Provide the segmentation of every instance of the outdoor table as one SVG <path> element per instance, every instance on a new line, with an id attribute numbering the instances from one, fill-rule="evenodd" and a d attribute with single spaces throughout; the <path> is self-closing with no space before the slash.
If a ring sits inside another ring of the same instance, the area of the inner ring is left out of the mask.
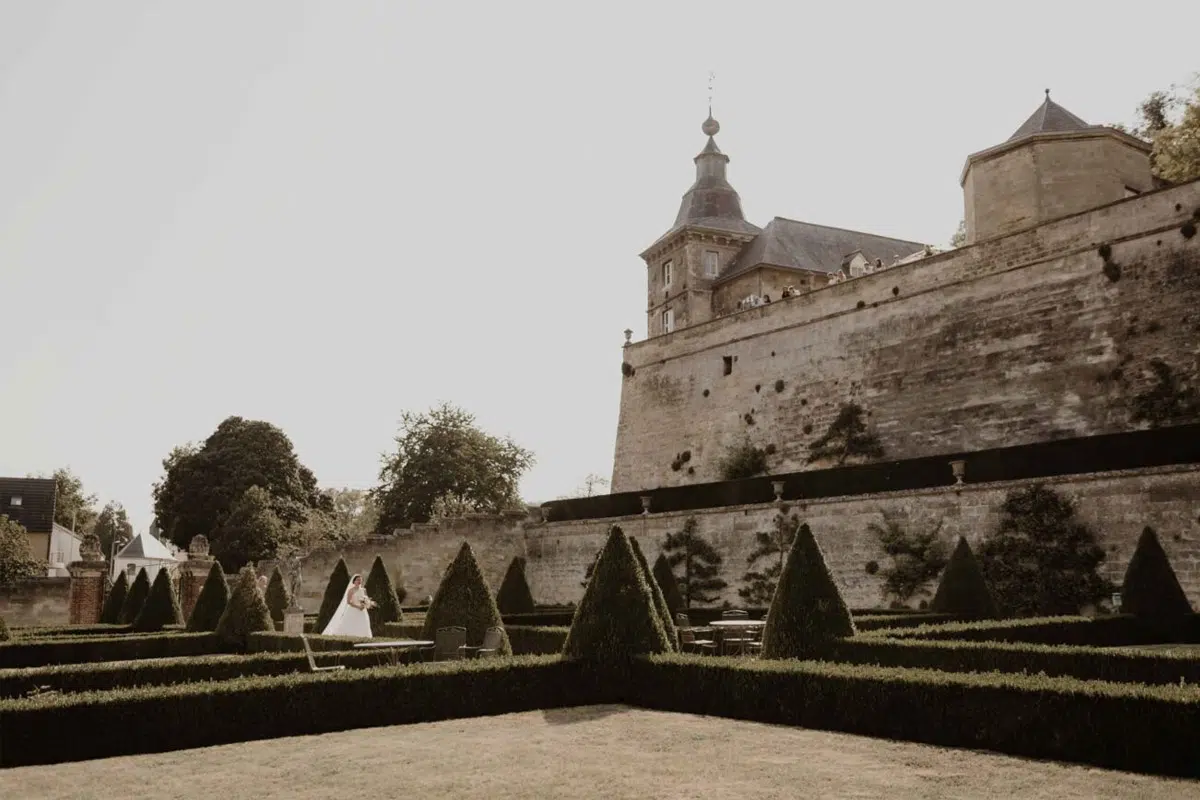
<path id="1" fill-rule="evenodd" d="M 411 648 L 431 647 L 435 645 L 435 641 L 417 640 L 374 641 L 353 644 L 354 649 L 386 649 L 391 666 L 398 666 L 398 654 L 401 649 Z"/>
<path id="2" fill-rule="evenodd" d="M 765 626 L 765 620 L 733 619 L 723 619 L 710 622 L 709 625 L 721 632 L 720 645 L 722 653 L 726 648 L 725 631 L 733 631 L 751 629 Z"/>

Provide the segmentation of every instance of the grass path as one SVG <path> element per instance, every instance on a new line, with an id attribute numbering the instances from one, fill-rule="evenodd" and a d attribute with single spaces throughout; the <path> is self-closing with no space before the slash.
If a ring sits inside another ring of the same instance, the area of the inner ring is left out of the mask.
<path id="1" fill-rule="evenodd" d="M 611 706 L 595 706 L 254 742 L 178 752 L 0 771 L 0 798 L 60 798 L 125 797 L 319 800 L 350 797 L 473 797 L 507 800 L 519 798 L 789 798 L 886 798 L 890 800 L 1000 798 L 1071 800 L 1087 798 L 1200 798 L 1200 782 L 1179 781 L 997 755 L 746 722 Z"/>

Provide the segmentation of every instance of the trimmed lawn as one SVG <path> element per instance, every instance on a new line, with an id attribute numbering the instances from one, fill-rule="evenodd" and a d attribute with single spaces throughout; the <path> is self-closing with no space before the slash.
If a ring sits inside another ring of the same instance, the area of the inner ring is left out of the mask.
<path id="1" fill-rule="evenodd" d="M 593 706 L 262 741 L 177 752 L 0 771 L 0 797 L 73 798 L 123 795 L 186 798 L 321 800 L 354 796 L 379 797 L 581 798 L 716 797 L 744 798 L 851 797 L 909 800 L 932 798 L 1147 798 L 1200 799 L 1200 782 L 1174 780 L 982 753 L 740 721 L 612 706 Z"/>

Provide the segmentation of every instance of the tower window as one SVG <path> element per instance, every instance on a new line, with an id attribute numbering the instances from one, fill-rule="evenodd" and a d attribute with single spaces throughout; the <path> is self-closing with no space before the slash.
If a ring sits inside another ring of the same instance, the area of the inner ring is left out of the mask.
<path id="1" fill-rule="evenodd" d="M 674 329 L 674 320 L 673 309 L 667 309 L 662 312 L 662 329 L 663 333 L 671 333 Z"/>
<path id="2" fill-rule="evenodd" d="M 664 287 L 670 287 L 672 283 L 673 271 L 673 260 L 668 260 L 662 264 L 662 279 Z"/>
<path id="3" fill-rule="evenodd" d="M 10 505 L 13 506 L 18 507 L 22 506 L 23 501 L 22 496 L 13 495 L 10 500 Z"/>
<path id="4" fill-rule="evenodd" d="M 729 375 L 732 373 L 733 363 L 733 356 L 723 356 L 723 375 Z"/>
<path id="5" fill-rule="evenodd" d="M 719 267 L 719 253 L 716 251 L 705 251 L 703 256 L 704 260 L 704 272 L 706 277 L 713 278 L 717 276 Z"/>

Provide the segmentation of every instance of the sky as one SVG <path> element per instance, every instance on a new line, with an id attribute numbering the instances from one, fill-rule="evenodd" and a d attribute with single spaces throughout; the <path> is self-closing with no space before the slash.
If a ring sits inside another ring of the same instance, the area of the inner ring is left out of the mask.
<path id="1" fill-rule="evenodd" d="M 448 401 L 473 412 L 481 428 L 533 450 L 538 462 L 521 483 L 523 497 L 536 503 L 575 492 L 589 473 L 610 476 L 619 403 L 622 330 L 645 337 L 645 266 L 637 255 L 670 227 L 702 146 L 711 72 L 719 141 L 748 218 L 761 226 L 775 215 L 945 246 L 963 214 L 959 173 L 968 154 L 1005 140 L 1041 103 L 1044 92 L 1089 123 L 1130 122 L 1140 99 L 1200 71 L 1191 36 L 1200 28 L 1200 3 L 1161 1 L 1131 17 L 1126 9 L 1081 2 L 1008 2 L 975 19 L 953 3 L 630 3 L 209 0 L 202 2 L 0 0 L 0 475 L 19 476 L 69 466 L 102 501 L 121 501 L 138 531 L 152 520 L 151 488 L 173 446 L 206 438 L 228 415 L 267 420 L 281 427 L 324 487 L 370 488 L 404 413 Z"/>

